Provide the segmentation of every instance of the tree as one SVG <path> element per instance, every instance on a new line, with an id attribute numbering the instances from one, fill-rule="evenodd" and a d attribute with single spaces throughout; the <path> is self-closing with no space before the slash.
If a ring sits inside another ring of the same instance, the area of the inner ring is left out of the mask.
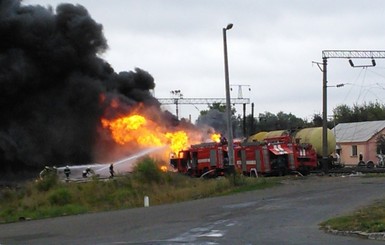
<path id="1" fill-rule="evenodd" d="M 299 128 L 303 127 L 305 123 L 303 119 L 298 118 L 292 114 L 291 113 L 287 114 L 281 111 L 277 113 L 278 123 L 281 129 L 282 128 L 290 129 Z"/>
<path id="2" fill-rule="evenodd" d="M 333 111 L 334 117 L 338 123 L 347 122 L 351 122 L 351 118 L 353 113 L 351 109 L 346 105 L 339 105 L 341 106 L 337 106 Z"/>
<path id="3" fill-rule="evenodd" d="M 378 102 L 371 102 L 368 104 L 365 103 L 362 105 L 355 104 L 351 107 L 344 105 L 337 106 L 333 111 L 336 119 L 336 123 L 358 122 L 362 121 L 366 121 L 385 120 L 385 105 Z"/>
<path id="4" fill-rule="evenodd" d="M 319 114 L 314 114 L 313 116 L 312 125 L 308 125 L 310 126 L 317 127 L 322 127 L 323 125 L 323 119 L 321 115 Z"/>
<path id="5" fill-rule="evenodd" d="M 210 110 L 216 110 L 220 112 L 225 113 L 226 111 L 226 105 L 224 104 L 218 103 L 220 102 L 216 102 L 210 105 L 209 103 L 208 108 L 208 110 L 204 110 L 200 111 L 200 115 L 202 115 L 202 116 L 207 114 Z M 231 109 L 231 115 L 235 115 L 236 111 L 236 110 L 233 106 Z"/>
<path id="6" fill-rule="evenodd" d="M 272 113 L 268 112 L 264 112 L 266 113 L 260 113 L 258 117 L 259 118 L 257 126 L 257 131 L 269 131 L 276 130 L 277 128 L 277 123 L 278 119 L 276 115 Z"/>
<path id="7" fill-rule="evenodd" d="M 247 135 L 250 135 L 255 134 L 258 123 L 258 121 L 251 115 L 253 114 L 250 114 L 246 116 L 246 131 Z"/>
<path id="8" fill-rule="evenodd" d="M 286 129 L 290 129 L 301 128 L 305 126 L 305 121 L 299 118 L 298 118 L 292 114 L 291 113 L 287 114 L 281 111 L 277 113 L 277 115 L 274 114 L 269 112 L 261 113 L 259 115 L 259 120 L 257 124 L 256 125 L 256 130 L 257 132 L 262 131 L 269 131 Z"/>

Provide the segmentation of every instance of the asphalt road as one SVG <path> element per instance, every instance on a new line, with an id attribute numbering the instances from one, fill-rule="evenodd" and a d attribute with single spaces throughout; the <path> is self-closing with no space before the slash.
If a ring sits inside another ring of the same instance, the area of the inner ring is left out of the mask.
<path id="1" fill-rule="evenodd" d="M 265 190 L 243 193 L 230 196 L 211 198 L 175 204 L 73 216 L 69 216 L 35 221 L 27 221 L 0 225 L 0 244 L 149 244 L 197 244 L 201 245 L 216 244 L 307 244 L 347 244 L 351 245 L 360 244 L 384 244 L 384 242 L 363 239 L 355 237 L 330 235 L 320 230 L 317 224 L 333 216 L 346 213 L 364 205 L 369 204 L 378 199 L 385 198 L 385 178 L 337 177 L 309 177 L 304 179 L 287 181 L 281 186 Z"/>

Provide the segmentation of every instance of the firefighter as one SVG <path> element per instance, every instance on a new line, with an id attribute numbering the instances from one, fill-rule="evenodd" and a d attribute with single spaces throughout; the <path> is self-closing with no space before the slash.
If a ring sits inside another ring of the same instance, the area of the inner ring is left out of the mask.
<path id="1" fill-rule="evenodd" d="M 44 168 L 39 174 L 40 179 L 42 180 L 47 176 L 50 174 L 55 173 L 56 173 L 56 169 L 55 167 L 53 168 L 48 167 L 50 166 L 45 166 Z"/>
<path id="2" fill-rule="evenodd" d="M 340 156 L 338 152 L 337 151 L 335 155 L 336 157 L 336 162 L 339 166 L 341 162 Z"/>
<path id="3" fill-rule="evenodd" d="M 114 169 L 113 164 L 110 164 L 109 170 L 110 174 L 110 178 L 113 178 L 114 176 Z"/>
<path id="4" fill-rule="evenodd" d="M 86 171 L 87 171 L 87 175 L 94 175 L 95 174 L 93 170 L 89 167 L 88 167 Z"/>
<path id="5" fill-rule="evenodd" d="M 82 174 L 83 178 L 85 178 L 92 174 L 94 174 L 93 170 L 89 167 L 83 171 Z"/>
<path id="6" fill-rule="evenodd" d="M 68 165 L 67 165 L 64 170 L 64 174 L 65 174 L 67 181 L 69 178 L 70 173 L 71 175 L 71 171 Z"/>

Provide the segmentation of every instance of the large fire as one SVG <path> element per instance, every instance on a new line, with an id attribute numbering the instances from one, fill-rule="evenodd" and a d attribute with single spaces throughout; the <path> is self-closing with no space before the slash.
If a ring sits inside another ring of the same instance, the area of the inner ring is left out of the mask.
<path id="1" fill-rule="evenodd" d="M 190 143 L 189 140 L 188 133 L 182 130 L 174 132 L 168 132 L 162 127 L 153 121 L 144 117 L 143 115 L 133 114 L 112 120 L 102 119 L 102 126 L 109 129 L 111 131 L 111 135 L 115 142 L 121 145 L 135 144 L 139 146 L 146 147 L 169 145 L 171 152 L 176 153 L 188 147 Z"/>
<path id="2" fill-rule="evenodd" d="M 142 116 L 138 115 L 132 115 L 110 121 L 106 119 L 102 119 L 102 123 L 103 127 L 110 129 L 113 139 L 119 144 L 124 145 L 128 143 L 136 142 L 138 145 L 145 146 L 160 146 L 165 141 L 162 139 L 163 134 L 157 126 L 156 124 Z"/>
<path id="3" fill-rule="evenodd" d="M 131 153 L 146 148 L 164 146 L 163 150 L 156 153 L 155 157 L 160 158 L 165 162 L 169 161 L 170 156 L 177 155 L 180 151 L 188 149 L 190 145 L 208 141 L 219 142 L 220 140 L 220 134 L 214 133 L 212 129 L 207 131 L 189 126 L 184 127 L 180 125 L 176 127 L 171 127 L 171 130 L 166 128 L 162 123 L 158 123 L 141 113 L 137 109 L 134 113 L 113 119 L 102 118 L 101 123 L 102 127 L 108 130 L 111 137 L 117 145 L 122 147 L 123 151 L 129 150 Z M 162 171 L 167 171 L 168 167 L 164 165 L 160 167 Z"/>

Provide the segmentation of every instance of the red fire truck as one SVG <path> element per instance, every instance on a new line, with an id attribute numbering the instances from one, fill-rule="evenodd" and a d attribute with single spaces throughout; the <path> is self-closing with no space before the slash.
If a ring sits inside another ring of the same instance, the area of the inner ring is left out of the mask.
<path id="1" fill-rule="evenodd" d="M 229 160 L 228 159 L 228 150 L 227 145 L 211 142 L 213 143 L 204 143 L 193 145 L 188 149 L 180 151 L 176 156 L 170 158 L 170 164 L 181 173 L 193 176 L 199 177 L 203 175 L 213 177 L 223 175 L 228 171 Z"/>
<path id="2" fill-rule="evenodd" d="M 293 143 L 290 136 L 283 136 L 279 137 L 269 138 L 261 142 L 248 142 L 242 143 L 240 148 L 235 148 L 235 167 L 244 174 L 250 176 L 257 176 L 258 174 L 267 175 L 284 175 L 296 171 L 306 174 L 311 170 L 317 169 L 318 165 L 316 152 L 310 144 L 299 144 Z"/>
<path id="3" fill-rule="evenodd" d="M 237 170 L 248 176 L 267 175 L 284 175 L 294 171 L 298 171 L 305 174 L 309 171 L 317 168 L 317 156 L 315 151 L 310 144 L 297 144 L 293 142 L 290 136 L 281 136 L 267 139 L 261 142 L 234 142 L 234 165 Z M 170 159 L 170 163 L 178 172 L 197 177 L 204 176 L 218 176 L 223 175 L 230 171 L 228 156 L 228 149 L 227 144 L 215 143 L 201 143 L 203 144 L 192 145 L 189 149 L 181 151 L 175 156 Z"/>

